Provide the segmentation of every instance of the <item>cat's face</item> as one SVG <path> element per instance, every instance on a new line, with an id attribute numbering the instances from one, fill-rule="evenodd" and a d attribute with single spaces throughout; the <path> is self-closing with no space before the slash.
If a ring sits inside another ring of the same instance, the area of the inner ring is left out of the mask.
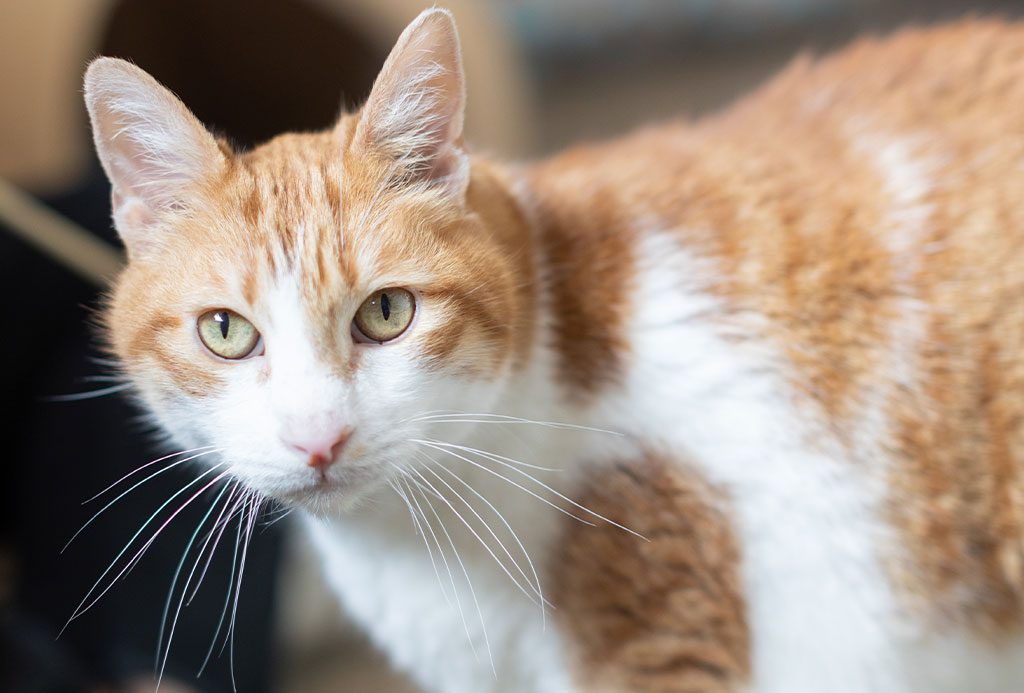
<path id="1" fill-rule="evenodd" d="M 114 219 L 129 250 L 130 262 L 117 285 L 107 316 L 112 345 L 155 418 L 184 446 L 214 446 L 235 476 L 266 494 L 321 510 L 342 506 L 393 476 L 395 467 L 427 450 L 416 440 L 451 439 L 457 429 L 437 424 L 438 411 L 485 411 L 498 394 L 514 350 L 516 273 L 471 206 L 469 163 L 461 148 L 462 76 L 453 24 L 446 12 L 426 12 L 403 34 L 362 112 L 342 119 L 330 133 L 282 136 L 249 153 L 236 154 L 210 136 L 175 98 L 140 70 L 120 61 L 100 59 L 87 74 L 87 99 L 101 158 L 114 186 Z"/>

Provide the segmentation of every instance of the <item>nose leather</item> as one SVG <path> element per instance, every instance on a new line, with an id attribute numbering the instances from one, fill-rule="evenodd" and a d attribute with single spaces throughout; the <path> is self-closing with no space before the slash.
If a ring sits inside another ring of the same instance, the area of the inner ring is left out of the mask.
<path id="1" fill-rule="evenodd" d="M 335 429 L 328 433 L 320 432 L 307 432 L 303 434 L 292 432 L 282 435 L 282 440 L 287 446 L 308 456 L 307 465 L 316 469 L 325 469 L 335 462 L 351 436 L 353 430 L 348 427 Z"/>

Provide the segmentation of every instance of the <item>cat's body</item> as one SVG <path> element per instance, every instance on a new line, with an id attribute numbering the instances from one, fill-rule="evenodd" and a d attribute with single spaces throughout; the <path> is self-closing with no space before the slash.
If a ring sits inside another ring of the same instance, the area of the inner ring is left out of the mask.
<path id="1" fill-rule="evenodd" d="M 183 187 L 209 204 L 140 198 L 153 217 L 173 218 L 188 242 L 138 250 L 140 223 L 121 196 L 119 226 L 133 255 L 110 312 L 114 345 L 158 419 L 186 445 L 217 444 L 238 475 L 258 488 L 321 512 L 305 519 L 343 604 L 400 666 L 429 689 L 448 691 L 1011 691 L 1024 689 L 1024 175 L 1024 28 L 979 22 L 864 42 L 820 64 L 800 63 L 722 116 L 697 124 L 669 124 L 605 145 L 577 149 L 527 168 L 505 168 L 461 155 L 461 87 L 441 82 L 417 101 L 399 87 L 409 45 L 434 46 L 433 65 L 458 71 L 447 17 L 434 11 L 408 29 L 362 114 L 344 117 L 332 134 L 282 137 L 251 153 L 199 167 Z M 299 490 L 261 436 L 302 406 L 324 401 L 355 423 L 349 450 L 361 464 L 337 461 L 340 489 Z M 215 366 L 164 351 L 153 335 L 195 334 L 186 317 L 220 305 L 245 314 L 262 333 L 267 355 Z M 380 286 L 414 286 L 422 314 L 394 344 L 351 346 L 346 316 Z M 127 68 L 107 65 L 89 95 L 125 121 L 142 108 L 105 97 Z M 425 108 L 404 145 L 417 150 L 413 167 L 395 179 L 401 112 Z M 553 606 L 545 615 L 524 596 L 534 585 Z M 364 482 L 379 458 L 392 484 Z M 100 152 L 105 152 L 103 113 L 92 105 Z M 535 476 L 588 510 L 555 495 L 525 475 Z M 368 140 L 390 154 L 368 157 Z M 551 508 L 526 488 L 587 523 Z"/>

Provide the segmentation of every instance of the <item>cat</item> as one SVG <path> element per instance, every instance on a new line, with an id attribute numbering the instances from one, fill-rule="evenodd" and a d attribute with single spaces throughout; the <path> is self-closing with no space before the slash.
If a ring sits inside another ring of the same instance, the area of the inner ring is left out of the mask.
<path id="1" fill-rule="evenodd" d="M 363 107 L 322 133 L 282 135 L 246 153 L 211 135 L 170 92 L 129 62 L 100 57 L 87 68 L 85 95 L 98 153 L 113 186 L 113 219 L 130 256 L 104 314 L 110 344 L 148 412 L 183 447 L 213 447 L 202 484 L 234 484 L 221 509 L 240 506 L 243 488 L 297 507 L 342 605 L 398 667 L 430 691 L 659 691 L 848 692 L 1024 691 L 1024 26 L 979 19 L 863 40 L 829 58 L 798 60 L 756 92 L 714 118 L 649 127 L 611 143 L 584 145 L 532 164 L 512 166 L 473 155 L 463 141 L 464 81 L 456 27 L 448 11 L 431 8 L 402 33 Z"/>

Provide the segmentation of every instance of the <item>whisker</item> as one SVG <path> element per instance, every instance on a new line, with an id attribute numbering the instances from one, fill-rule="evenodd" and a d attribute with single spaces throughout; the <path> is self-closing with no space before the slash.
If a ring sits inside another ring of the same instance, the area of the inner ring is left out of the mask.
<path id="1" fill-rule="evenodd" d="M 93 501 L 135 474 L 155 464 L 182 454 L 189 454 L 194 452 L 210 450 L 216 446 L 202 446 L 196 448 L 180 451 L 166 455 L 138 467 L 108 486 L 98 493 L 83 502 L 83 505 Z"/>
<path id="2" fill-rule="evenodd" d="M 261 500 L 254 492 L 249 507 L 249 516 L 243 545 L 237 584 L 236 588 L 229 632 L 230 645 L 229 652 L 229 665 L 233 691 L 237 693 L 237 684 L 235 678 L 234 656 L 235 646 L 234 632 L 237 621 L 237 612 L 244 574 L 248 550 L 250 543 Z"/>
<path id="3" fill-rule="evenodd" d="M 437 542 L 437 548 L 447 572 L 448 573 L 460 618 L 475 661 L 480 661 L 474 640 L 470 632 L 464 609 L 457 589 L 453 572 L 445 554 L 429 520 L 416 495 L 415 490 L 410 482 L 411 477 L 402 470 L 398 469 L 402 476 L 400 483 L 404 483 L 409 495 L 419 512 L 423 521 L 427 526 Z M 447 537 L 447 531 L 438 516 L 442 529 Z M 454 545 L 449 535 L 448 538 L 454 552 Z M 424 495 L 424 503 L 429 503 L 428 499 Z M 434 516 L 437 517 L 436 510 Z"/>
<path id="4" fill-rule="evenodd" d="M 206 541 L 216 532 L 217 535 L 208 554 L 199 578 L 187 601 L 186 606 L 191 604 L 204 581 L 210 564 L 223 535 L 231 520 L 240 509 L 240 495 L 236 497 L 236 494 L 241 487 L 241 482 L 237 481 L 225 505 L 232 504 L 223 520 L 219 516 L 208 534 Z"/>
<path id="5" fill-rule="evenodd" d="M 132 383 L 123 383 L 117 385 L 86 392 L 57 395 L 53 395 L 40 397 L 40 401 L 53 403 L 78 401 L 92 399 L 120 392 L 129 389 Z"/>
<path id="6" fill-rule="evenodd" d="M 283 508 L 272 512 L 279 513 L 278 516 L 268 520 L 264 519 L 262 526 L 266 528 L 272 526 L 285 519 L 292 514 L 295 508 Z"/>
<path id="7" fill-rule="evenodd" d="M 453 552 L 463 572 L 480 621 L 483 636 L 493 674 L 497 677 L 496 670 L 482 613 L 471 579 L 454 541 L 430 500 L 422 491 L 425 487 L 410 474 L 404 473 L 407 479 L 420 488 L 425 502 L 438 522 L 442 530 L 449 542 Z"/>
<path id="8" fill-rule="evenodd" d="M 558 472 L 562 470 L 537 465 L 506 457 L 504 458 L 507 462 L 527 468 L 534 469 L 539 471 L 554 472 Z M 482 454 L 489 454 L 484 451 L 467 446 L 460 445 L 452 443 L 445 443 L 445 445 L 468 452 Z M 439 443 L 443 441 L 434 441 Z"/>
<path id="9" fill-rule="evenodd" d="M 558 429 L 594 432 L 623 437 L 625 433 L 595 427 L 559 422 L 535 420 L 507 415 L 486 413 L 451 412 L 413 417 L 409 420 L 414 422 L 429 421 L 437 423 L 453 423 L 457 422 L 472 423 L 495 423 L 518 424 L 529 424 Z"/>
<path id="10" fill-rule="evenodd" d="M 405 493 L 396 486 L 395 482 L 389 479 L 387 483 L 403 501 L 407 508 L 417 534 L 421 537 L 428 554 L 429 559 L 438 581 L 439 587 L 446 602 L 450 605 L 451 601 L 441 579 L 440 573 L 435 560 L 432 549 L 427 539 L 426 533 L 414 511 L 412 505 Z"/>
<path id="11" fill-rule="evenodd" d="M 102 592 L 83 608 L 83 606 L 101 583 L 144 530 L 156 517 L 163 510 L 178 496 L 226 463 L 220 463 L 207 470 L 170 497 L 145 522 L 122 549 L 79 604 L 61 632 L 74 620 L 82 615 L 98 602 L 106 592 L 110 590 L 117 581 L 131 566 L 131 562 L 118 574 Z M 229 472 L 225 471 L 220 474 L 194 494 L 171 515 L 160 527 L 136 555 L 136 558 L 145 552 L 168 523 L 205 491 L 224 477 Z"/>
<path id="12" fill-rule="evenodd" d="M 429 487 L 435 489 L 441 499 L 474 536 L 519 590 L 534 603 L 543 606 L 519 581 L 508 569 L 487 543 L 455 508 L 419 471 L 414 468 L 410 470 Z M 450 484 L 428 467 L 423 468 L 429 472 L 459 499 L 470 511 L 473 515 L 488 531 L 515 566 L 523 577 L 529 584 L 529 579 L 511 554 L 480 514 Z"/>
<path id="13" fill-rule="evenodd" d="M 159 671 L 156 688 L 159 689 L 170 650 L 181 609 L 189 583 L 203 555 L 206 545 L 205 543 L 201 549 L 192 570 L 187 579 L 168 635 L 166 649 L 161 664 L 161 653 L 166 625 L 172 599 L 184 565 L 203 527 L 216 509 L 220 500 L 232 487 L 230 483 L 224 486 L 217 495 L 193 532 L 184 550 L 175 570 L 162 615 L 154 666 Z M 222 515 L 230 500 L 230 495 L 221 510 Z"/>
<path id="14" fill-rule="evenodd" d="M 148 476 L 127 489 L 105 505 L 84 523 L 80 529 L 76 531 L 60 551 L 62 554 L 77 537 L 101 515 L 112 506 L 134 490 L 148 481 L 165 472 L 179 465 L 198 458 L 216 452 L 220 451 L 216 449 L 210 449 L 191 456 L 168 465 Z M 143 466 L 145 467 L 173 456 L 175 455 L 170 455 Z"/>
<path id="15" fill-rule="evenodd" d="M 94 599 L 87 609 L 95 605 L 104 594 L 111 589 L 118 580 L 129 575 L 140 562 L 150 547 L 173 520 L 193 502 L 209 489 L 224 478 L 229 472 L 225 471 L 200 489 L 168 517 L 157 529 L 154 533 L 129 561 L 123 569 L 113 579 L 103 592 Z"/>
<path id="16" fill-rule="evenodd" d="M 510 533 L 525 557 L 532 574 L 537 593 L 542 603 L 541 613 L 542 619 L 542 629 L 546 627 L 546 611 L 543 607 L 544 605 L 553 606 L 544 598 L 538 573 L 528 552 L 516 532 L 502 514 L 490 501 L 452 470 L 429 458 L 439 468 L 460 482 L 471 492 L 488 506 L 497 516 Z"/>
<path id="17" fill-rule="evenodd" d="M 646 537 L 635 531 L 608 518 L 585 507 L 510 463 L 509 459 L 499 455 L 478 450 L 477 453 L 531 480 L 549 492 L 588 514 L 646 541 L 650 541 Z M 437 441 L 431 441 L 435 444 L 446 447 L 462 447 Z M 456 456 L 467 461 L 472 462 L 461 456 Z M 480 465 L 476 465 L 483 469 L 488 469 Z"/>
<path id="18" fill-rule="evenodd" d="M 202 445 L 199 447 L 195 447 L 188 450 L 180 450 L 168 454 L 151 462 L 146 463 L 140 467 L 137 467 L 107 487 L 97 493 L 88 499 L 82 502 L 83 506 L 96 500 L 99 496 L 113 488 L 126 479 L 137 474 L 147 467 L 151 467 L 156 464 L 165 460 L 169 460 L 182 454 L 188 454 L 192 452 L 198 452 L 201 450 L 209 450 L 214 448 L 214 445 Z"/>
<path id="19" fill-rule="evenodd" d="M 231 562 L 231 572 L 229 576 L 227 592 L 218 623 L 203 661 L 197 674 L 196 679 L 201 676 L 209 662 L 215 647 L 229 607 L 234 586 L 241 533 L 243 522 L 240 514 L 237 526 L 236 537 Z M 246 489 L 236 502 L 236 508 L 240 508 L 250 492 Z M 235 514 L 235 507 L 229 516 L 228 523 Z"/>
<path id="20" fill-rule="evenodd" d="M 86 382 L 117 382 L 121 383 L 130 381 L 129 377 L 122 375 L 113 375 L 97 374 L 95 375 L 89 375 L 80 377 L 79 380 Z"/>
<path id="21" fill-rule="evenodd" d="M 257 492 L 250 488 L 246 494 L 244 502 L 239 512 L 240 543 L 239 566 L 237 577 L 233 591 L 231 614 L 228 621 L 228 626 L 217 657 L 222 657 L 230 642 L 233 649 L 233 637 L 235 622 L 235 617 L 237 613 L 237 604 L 240 598 L 240 592 L 248 546 L 248 534 L 251 517 L 251 504 Z M 230 665 L 233 671 L 233 658 Z"/>
<path id="22" fill-rule="evenodd" d="M 579 517 L 533 491 L 523 486 L 517 482 L 494 471 L 475 461 L 465 457 L 451 450 L 444 449 L 426 441 L 411 438 L 410 442 L 421 444 L 443 453 L 447 454 L 462 460 L 516 487 L 543 502 L 558 511 L 577 521 L 590 526 L 595 526 L 593 523 Z"/>

